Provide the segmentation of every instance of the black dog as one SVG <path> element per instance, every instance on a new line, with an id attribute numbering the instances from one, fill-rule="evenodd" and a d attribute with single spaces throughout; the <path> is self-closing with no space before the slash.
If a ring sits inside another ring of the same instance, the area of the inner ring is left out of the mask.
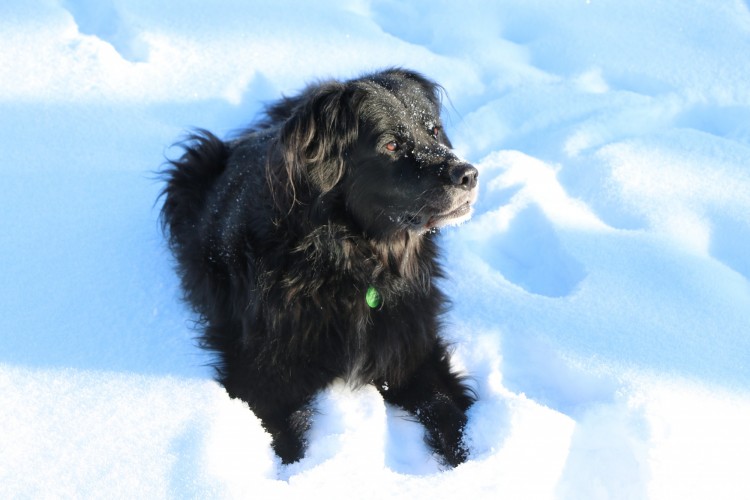
<path id="1" fill-rule="evenodd" d="M 426 429 L 426 442 L 448 464 L 455 466 L 468 458 L 463 436 L 467 410 L 475 399 L 461 377 L 451 371 L 447 347 L 439 337 L 440 319 L 448 302 L 435 283 L 443 274 L 437 261 L 436 228 L 468 218 L 477 192 L 477 169 L 455 157 L 441 125 L 438 85 L 413 72 L 393 69 L 344 82 L 332 81 L 309 86 L 297 96 L 284 98 L 266 109 L 265 118 L 231 142 L 223 142 L 204 130 L 188 139 L 183 156 L 168 168 L 162 219 L 174 253 L 186 298 L 202 319 L 204 346 L 218 353 L 217 376 L 230 395 L 248 403 L 272 437 L 274 450 L 285 464 L 301 459 L 312 413 L 310 403 L 315 394 L 340 376 L 354 385 L 375 384 L 386 401 L 409 411 Z"/>

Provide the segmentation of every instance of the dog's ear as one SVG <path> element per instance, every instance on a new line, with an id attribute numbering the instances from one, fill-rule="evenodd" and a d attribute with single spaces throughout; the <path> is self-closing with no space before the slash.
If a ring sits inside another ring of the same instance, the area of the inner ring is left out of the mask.
<path id="1" fill-rule="evenodd" d="M 356 139 L 358 131 L 358 121 L 352 93 L 345 84 L 333 82 L 324 84 L 307 91 L 305 98 L 301 99 L 284 124 L 280 133 L 280 146 L 290 186 L 293 193 L 299 192 L 298 187 L 305 185 L 312 190 L 314 195 L 328 192 L 335 187 L 344 175 L 346 150 Z"/>

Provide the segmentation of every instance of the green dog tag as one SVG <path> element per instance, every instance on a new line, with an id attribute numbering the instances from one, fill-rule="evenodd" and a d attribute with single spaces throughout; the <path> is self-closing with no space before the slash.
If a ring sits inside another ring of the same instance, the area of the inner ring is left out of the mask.
<path id="1" fill-rule="evenodd" d="M 365 298 L 367 304 L 370 308 L 375 309 L 381 306 L 382 300 L 380 293 L 372 285 L 368 287 Z"/>

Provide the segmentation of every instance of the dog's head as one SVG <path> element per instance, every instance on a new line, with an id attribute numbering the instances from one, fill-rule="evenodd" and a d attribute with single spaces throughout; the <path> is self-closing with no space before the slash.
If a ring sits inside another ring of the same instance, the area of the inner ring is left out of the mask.
<path id="1" fill-rule="evenodd" d="M 282 128 L 280 142 L 289 179 L 294 191 L 303 186 L 316 213 L 346 218 L 370 236 L 385 237 L 403 231 L 421 233 L 469 219 L 477 191 L 477 170 L 454 154 L 441 122 L 439 86 L 416 73 L 394 69 L 342 83 L 335 82 L 313 87 L 298 97 L 286 101 L 289 114 Z"/>

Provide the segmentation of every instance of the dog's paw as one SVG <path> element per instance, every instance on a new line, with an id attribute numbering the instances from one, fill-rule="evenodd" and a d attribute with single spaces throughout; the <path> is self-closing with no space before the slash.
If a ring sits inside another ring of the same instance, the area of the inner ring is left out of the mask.
<path id="1" fill-rule="evenodd" d="M 463 426 L 457 431 L 452 430 L 447 434 L 439 432 L 434 436 L 428 436 L 428 443 L 438 454 L 438 460 L 443 466 L 455 467 L 466 461 L 469 456 L 469 450 L 463 439 Z"/>
<path id="2" fill-rule="evenodd" d="M 283 420 L 279 430 L 272 432 L 272 447 L 281 460 L 283 464 L 290 464 L 298 461 L 302 459 L 307 448 L 307 442 L 306 435 L 310 428 L 312 423 L 312 416 L 315 412 L 309 405 L 305 405 L 290 415 L 287 419 Z"/>
<path id="3" fill-rule="evenodd" d="M 306 442 L 293 435 L 286 433 L 284 434 L 280 434 L 273 437 L 272 446 L 277 455 L 285 465 L 297 462 L 303 458 L 306 446 Z"/>
<path id="4" fill-rule="evenodd" d="M 456 405 L 446 401 L 436 401 L 420 410 L 419 417 L 426 429 L 426 444 L 439 455 L 439 461 L 446 466 L 455 467 L 469 459 L 469 450 L 464 441 L 464 431 L 467 421 L 466 415 Z"/>

